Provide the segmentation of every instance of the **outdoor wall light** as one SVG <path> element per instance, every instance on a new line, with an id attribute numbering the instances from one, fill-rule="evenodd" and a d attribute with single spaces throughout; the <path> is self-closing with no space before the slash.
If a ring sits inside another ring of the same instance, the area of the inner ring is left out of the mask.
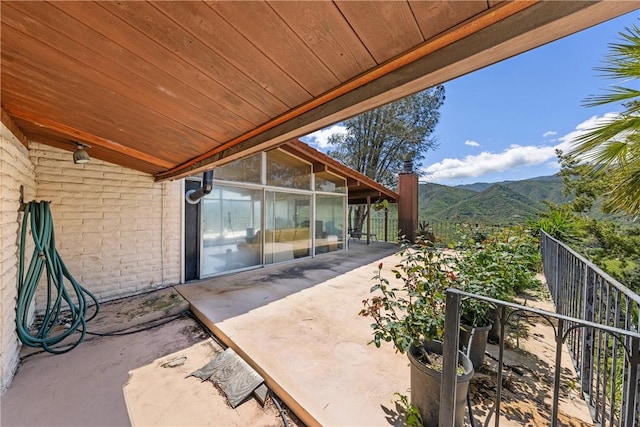
<path id="1" fill-rule="evenodd" d="M 76 148 L 73 154 L 73 158 L 74 164 L 84 164 L 90 162 L 90 157 L 86 151 L 84 150 L 92 147 L 89 147 L 91 146 L 81 143 L 77 143 L 76 141 Z"/>

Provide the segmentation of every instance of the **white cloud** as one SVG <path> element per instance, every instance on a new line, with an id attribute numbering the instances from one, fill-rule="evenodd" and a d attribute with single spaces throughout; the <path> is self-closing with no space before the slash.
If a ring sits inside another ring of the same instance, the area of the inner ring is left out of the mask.
<path id="1" fill-rule="evenodd" d="M 467 140 L 463 143 L 468 146 L 477 147 L 481 145 L 477 142 L 472 140 Z"/>
<path id="2" fill-rule="evenodd" d="M 545 165 L 550 168 L 555 162 L 555 150 L 560 149 L 565 152 L 571 149 L 574 139 L 586 133 L 590 129 L 604 121 L 608 121 L 615 117 L 618 113 L 607 113 L 600 117 L 594 116 L 577 125 L 575 130 L 562 137 L 558 138 L 559 143 L 555 145 L 530 146 L 512 145 L 501 152 L 497 153 L 485 151 L 476 155 L 470 155 L 460 159 L 456 158 L 446 158 L 423 169 L 428 175 L 428 180 L 434 182 L 463 178 L 478 177 L 492 173 L 501 172 L 522 166 Z"/>
<path id="3" fill-rule="evenodd" d="M 301 139 L 305 142 L 313 144 L 322 149 L 327 148 L 329 145 L 328 140 L 331 135 L 336 134 L 348 134 L 347 129 L 344 125 L 337 124 L 327 128 L 321 129 L 303 137 Z"/>
<path id="4" fill-rule="evenodd" d="M 435 181 L 446 179 L 477 177 L 496 172 L 500 172 L 520 166 L 529 165 L 538 165 L 544 163 L 555 155 L 554 147 L 548 146 L 540 146 L 542 147 L 513 145 L 499 153 L 491 153 L 485 151 L 477 155 L 471 155 L 467 156 L 462 159 L 444 159 L 427 167 L 425 171 L 429 176 L 430 181 Z"/>
<path id="5" fill-rule="evenodd" d="M 572 149 L 574 145 L 574 141 L 579 137 L 587 133 L 591 129 L 606 122 L 610 121 L 617 117 L 620 113 L 609 112 L 611 113 L 606 113 L 602 116 L 593 116 L 576 126 L 575 130 L 564 136 L 559 138 L 560 143 L 556 147 L 564 152 L 566 152 Z"/>
<path id="6" fill-rule="evenodd" d="M 545 138 L 549 136 L 553 136 L 558 134 L 557 133 L 556 131 L 548 131 L 544 133 L 543 136 Z"/>

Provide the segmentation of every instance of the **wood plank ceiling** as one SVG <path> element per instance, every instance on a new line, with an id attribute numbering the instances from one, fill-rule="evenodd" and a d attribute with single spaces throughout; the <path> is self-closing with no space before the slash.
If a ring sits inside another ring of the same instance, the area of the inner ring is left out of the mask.
<path id="1" fill-rule="evenodd" d="M 425 1 L 319 1 L 219 2 L 175 1 L 135 2 L 123 1 L 85 2 L 1 1 L 1 87 L 2 121 L 20 137 L 73 151 L 76 141 L 91 145 L 90 156 L 156 175 L 157 180 L 185 176 L 287 141 L 379 105 L 461 75 L 638 8 L 638 2 L 563 2 Z"/>

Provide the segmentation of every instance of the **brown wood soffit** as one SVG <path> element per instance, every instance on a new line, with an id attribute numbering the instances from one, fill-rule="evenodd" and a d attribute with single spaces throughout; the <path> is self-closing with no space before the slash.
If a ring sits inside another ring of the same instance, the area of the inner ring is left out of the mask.
<path id="1" fill-rule="evenodd" d="M 319 110 L 325 105 L 337 101 L 342 97 L 385 76 L 389 76 L 406 66 L 438 50 L 451 45 L 468 36 L 535 5 L 538 1 L 505 2 L 435 38 L 423 43 L 417 47 L 392 59 L 309 101 L 267 122 L 240 136 L 230 140 L 180 165 L 155 175 L 157 180 L 181 178 L 207 169 L 218 164 L 220 165 L 239 158 L 238 153 L 246 151 L 253 153 L 261 149 L 251 149 L 259 145 L 263 149 L 278 145 L 290 138 L 300 136 L 299 130 L 304 126 L 317 121 L 319 117 L 309 114 Z M 375 92 L 385 92 L 382 87 Z M 317 125 L 313 130 L 323 127 Z M 307 118 L 301 117 L 308 114 Z"/>
<path id="2" fill-rule="evenodd" d="M 10 2 L 2 21 L 10 31 L 3 39 L 3 82 L 2 122 L 25 146 L 28 139 L 73 151 L 75 141 L 91 144 L 91 156 L 154 175 L 157 181 L 186 177 L 286 143 L 294 139 L 399 98 L 446 81 L 638 8 L 638 2 L 542 2 L 538 1 L 492 2 L 410 3 L 372 3 L 371 8 L 413 8 L 423 36 L 418 44 L 406 25 L 405 32 L 396 34 L 377 21 L 385 13 L 363 15 L 363 10 L 353 9 L 364 35 L 381 37 L 376 25 L 389 37 L 408 37 L 403 44 L 371 43 L 370 60 L 350 63 L 354 68 L 344 67 L 336 83 L 306 80 L 318 90 L 292 88 L 293 79 L 263 81 L 265 101 L 279 97 L 282 102 L 260 111 L 241 101 L 245 84 L 232 78 L 219 94 L 203 83 L 206 75 L 180 61 L 172 63 L 179 71 L 162 69 L 173 48 L 184 51 L 188 59 L 202 65 L 201 45 L 194 39 L 185 47 L 181 37 L 189 26 L 185 19 L 199 19 L 208 38 L 220 37 L 199 13 L 215 18 L 214 8 L 233 7 L 224 3 L 131 3 L 89 2 L 80 6 L 72 2 L 44 3 L 42 8 Z M 232 51 L 251 59 L 243 65 L 255 67 L 248 72 L 266 75 L 268 70 L 295 65 L 300 58 L 282 55 L 283 49 L 272 50 L 273 57 L 255 58 L 234 44 Z M 319 159 L 313 170 L 334 170 L 347 177 L 351 186 L 357 191 L 362 177 L 349 175 L 341 166 Z M 148 100 L 148 96 L 164 86 L 189 94 L 169 104 L 163 96 Z M 74 35 L 86 34 L 88 28 L 95 39 L 90 48 L 106 50 L 103 55 L 93 56 L 86 46 L 73 44 Z M 299 9 L 289 4 L 275 2 L 271 13 L 291 18 Z M 310 41 L 311 57 L 332 49 L 320 39 Z M 133 55 L 144 59 L 134 76 L 123 69 Z M 329 2 L 321 7 L 349 14 L 350 2 Z M 248 49 L 259 49 L 246 40 L 247 34 L 234 34 L 228 42 L 241 43 Z M 179 29 L 165 28 L 168 12 L 183 25 Z M 34 50 L 27 56 L 20 42 L 28 43 Z M 405 46 L 392 53 L 383 51 L 386 46 Z M 60 20 L 82 23 L 67 29 Z M 215 112 L 201 107 L 221 103 Z M 297 37 L 277 43 L 302 43 Z M 85 88 L 95 88 L 95 96 L 89 98 Z M 97 83 L 92 86 L 72 84 L 77 81 Z M 57 40 L 49 50 L 49 35 Z M 273 61 L 267 70 L 260 61 Z M 56 67 L 57 74 L 48 72 L 50 64 Z M 57 83 L 68 74 L 67 85 Z M 256 95 L 254 85 L 245 96 Z M 64 61 L 53 50 L 60 47 Z M 151 36 L 141 39 L 137 30 Z M 410 15 L 399 15 L 414 24 Z M 78 49 L 64 50 L 70 43 Z M 175 75 L 185 76 L 185 81 L 175 79 Z M 266 2 L 255 7 L 264 11 Z M 145 49 L 159 45 L 166 49 Z M 114 74 L 104 76 L 103 68 Z M 382 186 L 374 191 L 390 191 Z M 373 189 L 377 183 L 365 185 Z"/>
<path id="3" fill-rule="evenodd" d="M 604 2 L 582 1 L 561 2 L 520 1 L 516 2 L 502 2 L 406 52 L 287 112 L 180 165 L 155 175 L 157 180 L 173 179 L 188 176 L 283 143 L 420 90 L 447 81 L 573 33 L 638 8 L 639 2 Z"/>

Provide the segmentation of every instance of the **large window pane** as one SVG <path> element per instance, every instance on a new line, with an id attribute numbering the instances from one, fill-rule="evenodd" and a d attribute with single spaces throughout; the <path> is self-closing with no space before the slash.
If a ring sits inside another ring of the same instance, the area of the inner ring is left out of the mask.
<path id="1" fill-rule="evenodd" d="M 315 243 L 316 247 L 316 253 L 321 253 L 328 252 L 344 248 L 344 229 L 345 197 L 341 196 L 322 195 L 316 194 L 316 208 L 315 233 L 316 239 Z"/>
<path id="2" fill-rule="evenodd" d="M 311 241 L 311 230 L 310 226 L 311 210 L 311 195 L 288 194 L 268 191 L 266 195 L 265 206 L 266 211 L 265 234 L 265 263 L 270 264 L 308 256 L 310 255 Z"/>
<path id="3" fill-rule="evenodd" d="M 346 193 L 346 180 L 328 172 L 320 172 L 315 174 L 315 186 L 316 191 L 342 193 Z"/>
<path id="4" fill-rule="evenodd" d="M 220 180 L 261 184 L 262 157 L 261 153 L 249 157 L 238 160 L 218 168 L 214 169 L 214 179 Z"/>
<path id="5" fill-rule="evenodd" d="M 292 188 L 298 189 L 311 190 L 311 165 L 287 154 L 280 150 L 276 149 L 267 152 L 267 185 L 272 186 Z"/>
<path id="6" fill-rule="evenodd" d="M 205 277 L 261 264 L 261 241 L 258 237 L 261 226 L 262 191 L 222 186 L 215 186 L 211 193 L 202 199 L 203 204 L 202 211 L 204 223 L 201 277 Z"/>

